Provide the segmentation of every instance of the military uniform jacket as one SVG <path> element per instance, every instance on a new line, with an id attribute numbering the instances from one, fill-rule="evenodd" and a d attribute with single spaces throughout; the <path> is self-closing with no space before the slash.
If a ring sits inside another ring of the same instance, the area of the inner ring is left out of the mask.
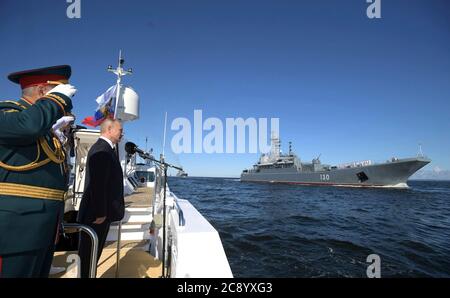
<path id="1" fill-rule="evenodd" d="M 68 189 L 62 172 L 58 148 L 61 144 L 52 137 L 51 129 L 53 124 L 72 109 L 71 99 L 60 93 L 50 93 L 32 104 L 25 100 L 0 102 L 0 256 L 7 254 L 33 250 L 48 246 L 55 234 L 58 220 L 58 216 L 62 216 L 64 192 Z"/>

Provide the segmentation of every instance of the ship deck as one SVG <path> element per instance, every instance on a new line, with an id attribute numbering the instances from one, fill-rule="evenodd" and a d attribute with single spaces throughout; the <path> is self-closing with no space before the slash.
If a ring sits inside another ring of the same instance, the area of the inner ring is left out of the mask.
<path id="1" fill-rule="evenodd" d="M 162 266 L 161 261 L 156 259 L 147 252 L 148 244 L 148 240 L 120 240 L 120 249 L 119 272 L 116 272 L 117 248 L 117 241 L 107 241 L 97 266 L 97 278 L 155 278 L 161 276 Z M 77 254 L 77 251 L 63 251 L 61 252 L 55 252 L 52 266 L 57 267 L 64 267 L 65 271 L 57 274 L 51 275 L 52 278 L 66 278 L 77 277 L 77 268 L 66 260 L 70 254 Z M 125 197 L 125 208 L 147 208 L 151 207 L 151 198 L 153 195 L 153 188 L 138 188 L 136 192 L 129 196 Z M 123 226 L 127 224 L 123 222 Z"/>
<path id="2" fill-rule="evenodd" d="M 155 189 L 148 187 L 140 187 L 142 188 L 138 188 L 136 192 L 130 195 L 125 197 L 125 207 L 139 208 L 146 207 L 152 207 L 151 200 L 149 199 L 153 196 L 154 190 Z"/>

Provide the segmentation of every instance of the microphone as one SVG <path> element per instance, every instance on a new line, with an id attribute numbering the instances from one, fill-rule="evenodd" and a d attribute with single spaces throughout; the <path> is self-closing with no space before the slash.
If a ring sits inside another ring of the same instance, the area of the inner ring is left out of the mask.
<path id="1" fill-rule="evenodd" d="M 138 153 L 143 154 L 144 152 L 137 147 L 137 145 L 131 142 L 127 142 L 125 145 L 125 151 L 130 154 Z"/>
<path id="2" fill-rule="evenodd" d="M 148 153 L 144 152 L 143 150 L 139 149 L 137 145 L 131 142 L 127 142 L 125 145 L 125 150 L 128 154 L 132 154 L 137 153 L 143 157 L 148 158 L 150 158 L 149 157 Z"/>
<path id="3" fill-rule="evenodd" d="M 129 154 L 133 154 L 138 153 L 142 158 L 151 160 L 159 164 L 162 164 L 166 166 L 174 168 L 180 170 L 182 170 L 182 168 L 166 163 L 163 161 L 154 159 L 154 157 L 150 154 L 147 153 L 140 149 L 139 149 L 137 145 L 131 142 L 126 142 L 125 147 L 125 151 Z"/>

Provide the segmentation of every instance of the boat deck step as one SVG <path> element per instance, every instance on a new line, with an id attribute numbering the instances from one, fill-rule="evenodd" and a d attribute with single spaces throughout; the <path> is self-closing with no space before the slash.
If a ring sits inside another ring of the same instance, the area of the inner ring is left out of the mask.
<path id="1" fill-rule="evenodd" d="M 156 278 L 161 276 L 161 261 L 157 260 L 147 252 L 141 242 L 133 242 L 140 244 L 135 246 L 133 244 L 121 242 L 120 263 L 119 269 L 120 269 L 118 278 Z M 114 278 L 116 271 L 116 261 L 117 255 L 114 242 L 105 248 L 98 263 L 97 274 L 97 278 Z M 77 255 L 77 251 L 67 251 L 65 252 L 55 252 L 52 266 L 57 267 L 64 268 L 64 271 L 50 276 L 52 278 L 77 278 L 78 268 L 74 263 L 68 263 L 67 258 L 71 255 Z"/>

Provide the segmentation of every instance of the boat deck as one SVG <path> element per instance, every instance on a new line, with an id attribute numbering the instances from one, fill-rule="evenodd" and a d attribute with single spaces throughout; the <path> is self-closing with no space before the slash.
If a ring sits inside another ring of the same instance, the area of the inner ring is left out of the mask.
<path id="1" fill-rule="evenodd" d="M 146 207 L 150 207 L 152 206 L 151 202 L 151 198 L 153 197 L 154 192 L 154 188 L 144 187 L 140 187 L 142 188 L 138 188 L 136 192 L 130 195 L 125 197 L 125 207 L 139 208 Z"/>
<path id="2" fill-rule="evenodd" d="M 162 265 L 160 260 L 156 260 L 147 250 L 149 244 L 147 240 L 121 240 L 120 245 L 120 256 L 118 277 L 116 271 L 117 249 L 117 241 L 107 241 L 104 248 L 97 267 L 97 278 L 156 278 L 161 276 Z M 65 271 L 57 274 L 51 275 L 52 278 L 70 278 L 77 277 L 77 268 L 68 259 L 69 255 L 73 254 L 77 255 L 77 251 L 63 251 L 61 252 L 55 252 L 53 262 L 53 267 L 64 267 Z M 136 192 L 129 196 L 125 197 L 125 208 L 150 208 L 153 195 L 153 188 L 138 188 Z M 126 219 L 130 221 L 122 223 L 122 233 L 124 232 L 124 228 L 127 224 L 134 225 L 137 223 L 131 221 L 131 217 L 129 215 Z M 113 225 L 110 229 L 114 229 Z"/>
<path id="3" fill-rule="evenodd" d="M 121 241 L 120 261 L 119 272 L 118 276 L 116 276 L 116 259 L 117 257 L 115 243 L 111 244 L 104 248 L 102 255 L 98 263 L 97 274 L 97 278 L 156 278 L 161 276 L 161 269 L 162 271 L 161 261 L 157 260 L 146 251 L 147 244 L 146 241 L 139 242 Z M 77 268 L 70 263 L 67 263 L 68 256 L 72 254 L 77 254 L 76 250 L 69 252 L 56 252 L 54 256 L 53 266 L 66 268 L 66 271 L 50 276 L 53 278 L 73 278 L 77 277 Z"/>

